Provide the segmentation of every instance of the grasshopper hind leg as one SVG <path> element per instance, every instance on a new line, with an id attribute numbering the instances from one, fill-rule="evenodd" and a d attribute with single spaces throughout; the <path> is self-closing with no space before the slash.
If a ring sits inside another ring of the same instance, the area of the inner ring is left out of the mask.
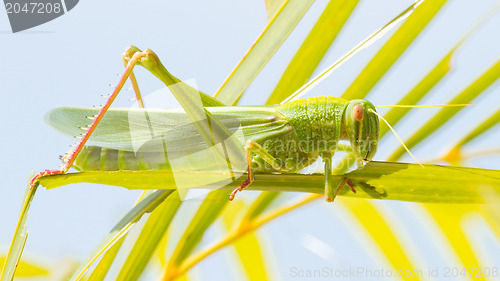
<path id="1" fill-rule="evenodd" d="M 151 54 L 147 52 L 142 52 L 137 48 L 132 46 L 128 48 L 122 56 L 122 58 L 125 64 L 125 70 L 118 83 L 111 94 L 107 97 L 107 101 L 101 108 L 98 114 L 94 116 L 87 117 L 93 121 L 86 131 L 79 136 L 80 140 L 75 146 L 76 147 L 63 156 L 63 164 L 59 170 L 45 170 L 35 175 L 30 181 L 30 186 L 33 188 L 40 178 L 51 175 L 64 174 L 68 171 L 83 148 L 85 144 L 111 105 L 129 77 L 130 77 L 135 91 L 136 91 L 136 98 L 141 99 L 140 105 L 143 106 L 142 102 L 135 78 L 133 75 L 132 70 L 137 64 L 141 64 L 141 60 Z"/>
<path id="2" fill-rule="evenodd" d="M 133 89 L 135 94 L 135 98 L 140 108 L 144 108 L 144 103 L 142 97 L 140 93 L 139 87 L 133 71 L 131 71 L 130 74 L 129 78 Z M 124 66 L 127 67 L 127 65 L 134 53 L 138 52 L 142 51 L 141 50 L 134 46 L 129 46 L 122 54 L 122 59 L 124 63 Z"/>

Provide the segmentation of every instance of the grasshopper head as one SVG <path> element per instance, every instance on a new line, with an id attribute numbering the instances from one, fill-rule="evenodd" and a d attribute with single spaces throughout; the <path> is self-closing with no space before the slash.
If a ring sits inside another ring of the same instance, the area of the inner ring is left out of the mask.
<path id="1" fill-rule="evenodd" d="M 365 161 L 370 161 L 375 154 L 377 149 L 379 137 L 379 118 L 371 111 L 375 111 L 374 105 L 370 102 L 363 99 L 350 101 L 344 114 L 344 120 L 348 137 L 354 152 L 356 158 Z"/>

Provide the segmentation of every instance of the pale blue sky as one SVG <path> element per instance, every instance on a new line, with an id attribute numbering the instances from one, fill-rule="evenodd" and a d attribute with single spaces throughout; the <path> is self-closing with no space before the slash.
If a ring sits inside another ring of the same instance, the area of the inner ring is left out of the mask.
<path id="1" fill-rule="evenodd" d="M 51 109 L 61 105 L 92 106 L 104 102 L 100 95 L 109 93 L 123 68 L 120 54 L 130 44 L 154 50 L 172 73 L 181 79 L 195 79 L 199 89 L 209 94 L 213 94 L 254 41 L 266 24 L 264 0 L 248 1 L 82 1 L 69 13 L 51 22 L 18 34 L 11 34 L 6 13 L 0 12 L 0 48 L 2 55 L 0 66 L 1 95 L 3 102 L 0 145 L 2 180 L 0 187 L 0 252 L 6 251 L 15 225 L 26 183 L 30 173 L 46 168 L 57 168 L 60 164 L 58 156 L 64 154 L 73 140 L 59 134 L 44 124 L 43 115 Z M 79 184 L 51 190 L 40 189 L 32 205 L 28 226 L 30 236 L 25 249 L 27 257 L 43 257 L 46 264 L 53 265 L 65 258 L 83 259 L 135 201 L 140 192 L 121 188 L 84 184 Z M 289 267 L 331 266 L 330 262 L 306 249 L 300 242 L 303 233 L 316 237 L 334 249 L 344 259 L 341 264 L 377 266 L 376 262 L 364 253 L 360 245 L 352 242 L 356 227 L 349 224 L 342 215 L 342 207 L 318 202 L 285 217 L 258 232 L 265 237 L 278 275 L 284 280 L 298 280 L 289 276 Z M 496 2 L 492 0 L 472 1 L 450 0 L 425 32 L 368 97 L 375 104 L 392 104 L 415 84 Z M 422 104 L 445 103 L 500 56 L 500 13 L 498 13 L 470 38 L 457 53 L 453 64 L 456 68 Z M 413 1 L 383 0 L 377 1 L 362 1 L 319 68 L 324 68 L 407 7 Z M 477 106 L 466 109 L 468 114 L 455 119 L 429 141 L 413 150 L 421 160 L 432 158 L 449 147 L 458 136 L 466 134 L 469 128 L 500 107 L 500 87 L 498 83 L 476 101 Z M 280 74 L 326 3 L 318 0 L 283 47 L 250 87 L 241 101 L 245 104 L 261 104 L 279 78 Z M 308 95 L 339 95 L 381 45 L 382 41 L 362 53 L 313 90 Z M 408 229 L 413 227 L 412 236 L 423 247 L 425 241 L 418 240 L 422 229 L 407 221 L 415 215 L 411 203 L 381 203 L 382 208 L 391 208 Z M 218 254 L 198 267 L 203 272 L 222 274 L 220 280 L 230 280 L 238 276 L 234 270 L 224 271 L 227 254 Z M 404 139 L 430 117 L 434 109 L 423 109 L 413 113 L 396 127 Z M 144 94 L 162 87 L 161 83 L 143 71 L 137 76 Z M 473 150 L 497 144 L 500 136 L 497 128 L 467 148 Z M 388 134 L 375 159 L 384 159 L 394 148 L 397 140 Z M 498 156 L 467 163 L 472 167 L 499 168 Z M 130 91 L 118 101 L 118 105 L 129 107 Z M 253 198 L 255 192 L 240 197 Z M 214 229 L 209 233 L 212 238 L 218 230 Z M 430 265 L 439 265 L 439 260 Z"/>

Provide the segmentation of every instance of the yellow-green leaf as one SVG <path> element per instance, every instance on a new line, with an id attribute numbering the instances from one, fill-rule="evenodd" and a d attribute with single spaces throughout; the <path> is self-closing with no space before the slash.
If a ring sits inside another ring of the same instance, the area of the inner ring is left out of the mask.
<path id="1" fill-rule="evenodd" d="M 484 91 L 500 77 L 500 59 L 495 64 L 486 71 L 478 78 L 448 103 L 453 104 L 464 104 L 469 103 L 480 94 Z M 450 108 L 443 108 L 430 120 L 407 140 L 405 143 L 408 148 L 412 148 L 438 129 L 457 113 L 463 109 L 463 107 L 452 107 Z M 405 152 L 404 147 L 399 146 L 397 150 L 389 157 L 388 161 L 393 161 L 399 159 Z"/>
<path id="2" fill-rule="evenodd" d="M 366 200 L 357 200 L 349 198 L 342 198 L 341 204 L 345 205 L 350 213 L 354 215 L 364 228 L 372 239 L 373 244 L 377 245 L 379 249 L 385 256 L 392 265 L 394 269 L 403 269 L 413 272 L 415 268 L 409 257 L 407 255 L 398 238 L 385 220 L 383 215 L 369 202 Z M 405 277 L 405 280 L 419 280 L 418 276 Z"/>
<path id="3" fill-rule="evenodd" d="M 265 0 L 266 9 L 267 15 L 268 20 L 272 20 L 272 19 L 276 14 L 282 6 L 284 4 L 285 0 Z"/>
<path id="4" fill-rule="evenodd" d="M 342 96 L 344 98 L 349 100 L 359 98 L 363 98 L 378 82 L 421 32 L 438 12 L 447 0 L 428 0 L 419 5 L 413 13 L 393 35 L 378 52 L 358 76 Z"/>
<path id="5" fill-rule="evenodd" d="M 283 6 L 268 24 L 252 46 L 216 93 L 214 97 L 223 103 L 229 105 L 234 105 L 241 95 L 278 49 L 298 23 L 313 2 L 313 0 L 287 0 Z"/>
<path id="6" fill-rule="evenodd" d="M 218 217 L 228 202 L 229 191 L 225 190 L 215 190 L 208 193 L 208 194 L 192 219 L 173 252 L 168 265 L 165 271 L 165 279 L 170 280 L 171 276 L 176 276 L 177 271 L 185 260 L 192 252 L 199 243 L 205 232 L 208 228 Z"/>
<path id="7" fill-rule="evenodd" d="M 347 177 L 356 184 L 357 194 L 351 193 L 348 187 L 344 187 L 339 194 L 353 197 L 424 202 L 475 203 L 483 203 L 484 199 L 481 195 L 482 189 L 491 188 L 500 192 L 500 171 L 495 170 L 439 165 L 424 165 L 425 169 L 416 164 L 381 162 L 372 161 L 363 168 L 341 176 L 333 176 L 332 184 L 337 185 L 343 177 Z M 134 189 L 152 189 L 150 188 L 175 189 L 173 182 L 167 179 L 172 175 L 166 171 L 119 171 L 117 172 L 92 172 L 57 175 L 43 178 L 40 183 L 47 187 L 52 188 L 78 182 L 88 182 L 119 186 Z M 318 174 L 307 175 L 299 174 L 257 174 L 253 183 L 246 189 L 250 190 L 303 192 L 324 194 L 324 175 Z M 209 178 L 215 173 L 201 172 L 186 172 L 185 176 L 203 179 Z M 228 192 L 238 186 L 248 176 L 244 175 L 230 184 L 222 188 Z M 210 185 L 199 184 L 204 188 L 215 188 Z M 224 203 L 223 197 L 218 198 Z M 221 187 L 216 182 L 215 187 Z M 181 176 L 179 172 L 175 176 Z"/>
<path id="8" fill-rule="evenodd" d="M 124 235 L 105 253 L 99 262 L 86 280 L 89 281 L 99 281 L 104 280 L 109 270 L 109 269 L 114 261 L 116 256 L 120 249 L 122 244 L 126 237 L 126 235 Z"/>
<path id="9" fill-rule="evenodd" d="M 258 198 L 254 200 L 254 201 L 248 210 L 243 218 L 242 223 L 248 222 L 253 220 L 255 219 L 265 211 L 266 211 L 270 204 L 277 199 L 281 192 L 269 191 L 268 192 L 264 192 L 260 194 Z"/>
<path id="10" fill-rule="evenodd" d="M 13 239 L 10 245 L 5 262 L 0 264 L 3 264 L 3 266 L 0 278 L 3 281 L 9 281 L 13 279 L 17 266 L 21 258 L 22 253 L 28 236 L 27 230 L 26 221 L 28 217 L 28 212 L 37 189 L 39 185 L 37 182 L 32 188 L 28 183 L 23 200 L 23 203 L 18 220 L 14 233 Z"/>
<path id="11" fill-rule="evenodd" d="M 445 160 L 450 161 L 459 161 L 461 157 L 460 154 L 460 148 L 483 134 L 499 123 L 500 123 L 500 110 L 499 110 L 493 114 L 488 118 L 484 121 L 480 123 L 477 127 L 470 131 L 470 133 L 463 137 L 450 151 L 444 158 Z"/>
<path id="12" fill-rule="evenodd" d="M 163 201 L 160 206 L 153 211 L 147 220 L 141 231 L 141 232 L 127 258 L 116 280 L 128 280 L 126 281 L 138 280 L 155 251 L 181 204 L 181 203 L 178 193 L 174 192 L 168 199 Z"/>
<path id="13" fill-rule="evenodd" d="M 432 70 L 408 93 L 396 104 L 399 105 L 415 105 L 450 71 L 452 58 L 461 45 L 468 40 L 470 36 L 474 34 L 494 13 L 490 13 L 480 21 L 468 32 L 464 35 Z M 411 110 L 411 108 L 392 108 L 384 117 L 393 127 L 400 121 L 403 116 Z M 380 138 L 389 130 L 388 126 L 382 126 L 380 129 Z M 498 119 L 500 119 L 500 110 Z"/>
<path id="14" fill-rule="evenodd" d="M 492 128 L 494 126 L 500 123 L 500 110 L 499 110 L 493 114 L 487 119 L 474 129 L 467 135 L 461 140 L 459 142 L 456 146 L 462 146 L 466 144 L 475 139 L 485 132 Z"/>
<path id="15" fill-rule="evenodd" d="M 269 280 L 266 270 L 263 253 L 263 250 L 257 236 L 253 232 L 245 235 L 237 240 L 233 243 L 242 265 L 249 280 L 253 280 L 257 281 L 264 280 Z M 237 221 L 243 213 L 245 205 L 242 201 L 238 201 L 231 204 L 224 212 L 222 217 L 226 227 L 227 231 L 230 231 L 236 227 L 237 227 Z"/>
<path id="16" fill-rule="evenodd" d="M 483 195 L 487 204 L 480 207 L 481 214 L 482 214 L 485 220 L 496 235 L 496 236 L 500 238 L 500 193 L 493 191 L 495 190 L 490 190 L 483 193 Z"/>
<path id="17" fill-rule="evenodd" d="M 478 268 L 482 266 L 477 257 L 477 254 L 468 241 L 462 228 L 461 227 L 461 220 L 467 213 L 477 210 L 477 205 L 473 205 L 428 204 L 424 205 L 433 217 L 434 217 L 442 232 L 449 244 L 449 248 L 453 250 L 463 266 L 465 267 Z M 474 280 L 485 280 L 483 275 L 472 274 L 470 277 Z"/>
<path id="18" fill-rule="evenodd" d="M 349 17 L 359 1 L 357 0 L 331 0 L 324 10 L 314 26 L 288 66 L 274 90 L 265 104 L 277 104 L 281 102 L 306 82 L 312 74 L 326 53 Z"/>
<path id="19" fill-rule="evenodd" d="M 451 58 L 455 50 L 454 49 L 444 57 L 422 80 L 404 97 L 396 105 L 412 105 L 416 104 L 449 72 L 450 68 Z M 384 117 L 392 126 L 396 125 L 403 116 L 410 111 L 410 108 L 392 108 Z M 389 130 L 388 126 L 380 126 L 380 138 L 386 134 Z"/>
<path id="20" fill-rule="evenodd" d="M 127 233 L 134 224 L 146 213 L 151 212 L 171 194 L 175 191 L 173 190 L 158 190 L 149 195 L 144 198 L 127 213 L 112 229 L 101 241 L 86 259 L 78 268 L 69 280 L 78 280 L 83 276 L 90 265 L 94 262 L 107 250 L 115 243 L 117 242 L 122 235 Z"/>
<path id="21" fill-rule="evenodd" d="M 41 265 L 36 263 L 37 262 L 31 262 L 23 260 L 22 260 L 18 263 L 17 268 L 15 273 L 15 277 L 45 277 L 49 275 L 50 274 L 50 270 Z M 1 257 L 0 258 L 0 264 L 4 264 L 6 260 L 5 256 Z"/>

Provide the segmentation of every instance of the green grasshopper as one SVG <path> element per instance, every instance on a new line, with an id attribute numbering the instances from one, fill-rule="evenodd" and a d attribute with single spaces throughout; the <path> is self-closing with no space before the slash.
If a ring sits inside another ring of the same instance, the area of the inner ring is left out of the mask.
<path id="1" fill-rule="evenodd" d="M 332 157 L 336 151 L 343 151 L 354 157 L 358 166 L 371 160 L 377 150 L 379 135 L 379 117 L 372 103 L 362 99 L 350 101 L 334 97 L 319 97 L 297 100 L 280 105 L 254 107 L 226 106 L 216 99 L 195 90 L 171 75 L 152 51 L 148 50 L 143 52 L 132 46 L 127 49 L 122 56 L 126 65 L 124 74 L 101 110 L 63 107 L 52 110 L 46 117 L 48 123 L 63 133 L 74 136 L 85 130 L 79 143 L 61 158 L 64 163 L 60 170 L 46 170 L 36 175 L 30 182 L 33 186 L 40 177 L 66 173 L 71 166 L 81 171 L 110 170 L 146 170 L 171 169 L 171 161 L 221 143 L 225 144 L 220 153 L 226 160 L 242 153 L 244 147 L 245 170 L 248 170 L 248 178 L 228 196 L 232 201 L 235 195 L 253 182 L 255 173 L 294 173 L 314 163 L 320 156 L 324 163 L 326 200 L 331 203 L 346 183 L 355 192 L 353 184 L 345 177 L 336 187 L 332 187 Z M 125 83 L 130 77 L 138 102 L 142 107 L 142 101 L 132 70 L 135 65 L 142 65 L 167 85 L 186 112 L 138 109 L 134 110 L 108 109 Z M 147 125 L 141 125 L 130 135 L 130 125 L 145 114 L 147 118 Z M 131 143 L 136 140 L 142 140 L 140 150 Z M 243 166 L 229 163 L 235 171 Z M 348 140 L 350 145 L 340 144 L 340 140 Z M 150 131 L 158 129 L 162 132 L 152 135 Z M 93 123 L 87 126 L 88 118 L 93 119 Z M 238 131 L 242 138 L 233 138 Z M 198 160 L 205 165 L 211 165 L 206 161 Z M 198 120 L 209 120 L 205 125 Z"/>

